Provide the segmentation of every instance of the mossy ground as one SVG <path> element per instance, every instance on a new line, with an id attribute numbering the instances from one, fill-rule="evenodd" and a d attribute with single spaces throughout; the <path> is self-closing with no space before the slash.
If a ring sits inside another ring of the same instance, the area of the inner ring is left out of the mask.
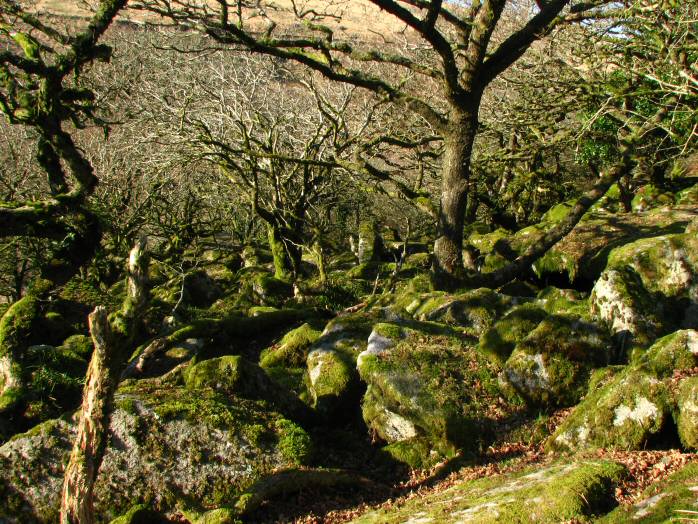
<path id="1" fill-rule="evenodd" d="M 574 404 L 584 391 L 592 369 L 602 366 L 590 381 L 585 410 L 577 410 L 569 419 L 583 424 L 563 426 L 574 435 L 573 448 L 581 442 L 627 449 L 645 445 L 678 410 L 673 391 L 663 387 L 667 374 L 696 365 L 688 340 L 634 356 L 632 377 L 624 368 L 607 368 L 608 355 L 596 350 L 607 342 L 594 324 L 587 294 L 550 287 L 535 295 L 550 275 L 558 273 L 578 281 L 590 256 L 586 247 L 579 256 L 570 249 L 611 223 L 599 208 L 582 221 L 583 234 L 567 245 L 559 246 L 535 266 L 541 279 L 499 292 L 487 289 L 437 292 L 423 269 L 429 261 L 429 254 L 413 255 L 391 286 L 385 285 L 396 265 L 375 260 L 358 266 L 348 256 L 329 262 L 329 283 L 301 282 L 297 296 L 291 296 L 289 282 L 272 276 L 271 267 L 256 256 L 247 268 L 229 267 L 215 256 L 200 277 L 220 286 L 221 296 L 215 303 L 186 296 L 177 317 L 183 328 L 168 335 L 174 344 L 193 337 L 203 339 L 206 349 L 168 388 L 130 381 L 120 389 L 116 407 L 136 418 L 147 408 L 155 414 L 151 428 L 141 428 L 141 438 L 173 422 L 197 423 L 239 437 L 250 445 L 277 455 L 288 465 L 364 464 L 378 446 L 369 446 L 369 437 L 383 448 L 378 455 L 414 467 L 430 467 L 440 460 L 483 454 L 495 438 L 493 427 L 513 423 L 506 436 L 541 441 L 550 423 L 547 415 L 523 406 L 520 394 L 506 399 L 497 376 L 514 350 L 526 355 L 567 356 L 549 373 L 570 376 L 553 395 L 565 405 Z M 455 498 L 435 496 L 426 508 L 412 503 L 392 514 L 385 513 L 365 522 L 404 522 L 400 518 L 432 519 L 418 522 L 445 522 L 454 517 L 466 519 L 477 513 L 483 522 L 495 521 L 494 511 L 513 523 L 533 514 L 541 521 L 587 520 L 608 509 L 610 489 L 622 473 L 616 464 L 569 460 L 545 470 L 460 484 Z M 59 309 L 40 315 L 42 323 L 61 335 L 52 350 L 29 352 L 53 376 L 36 368 L 33 381 L 45 390 L 64 386 L 58 373 L 70 378 L 80 375 L 92 349 L 90 339 Z M 568 214 L 570 203 L 549 210 L 541 223 L 515 234 L 474 228 L 469 241 L 485 254 L 486 267 L 506 262 Z M 282 415 L 273 395 L 262 394 L 265 384 L 273 384 L 290 397 L 311 401 L 354 391 L 341 406 L 348 417 L 323 419 L 320 426 L 307 431 L 294 416 Z M 178 299 L 176 279 L 163 271 L 159 298 L 155 298 L 145 329 L 150 336 Z M 647 262 L 637 251 L 628 252 L 645 280 L 663 276 L 657 261 L 667 253 L 667 245 L 675 252 L 697 246 L 682 236 L 651 252 Z M 662 416 L 618 437 L 619 411 L 626 414 L 623 424 L 649 407 L 640 401 L 648 386 L 653 397 L 648 399 Z M 356 358 L 366 347 L 371 332 L 393 342 L 388 351 L 368 357 L 359 365 L 364 384 L 359 381 Z M 105 301 L 104 292 L 77 281 L 65 290 L 63 300 Z M 325 325 L 302 308 L 320 306 L 337 311 L 364 301 L 362 312 L 339 316 Z M 227 487 L 218 482 L 204 501 L 210 506 L 225 505 L 243 484 Z M 407 438 L 392 441 L 376 426 L 387 418 L 400 425 Z M 673 215 L 646 228 L 623 233 L 627 235 L 648 235 L 683 219 Z M 326 359 L 312 384 L 308 377 L 317 367 L 307 357 L 315 350 Z M 147 441 L 151 452 L 172 458 L 155 437 Z M 357 419 L 360 393 L 368 385 L 362 411 L 369 430 Z M 188 495 L 163 492 L 162 499 L 174 504 Z M 234 518 L 223 507 L 215 516 L 222 522 Z M 610 249 L 603 245 L 604 254 L 592 257 L 602 267 Z M 601 240 L 612 243 L 622 236 L 615 230 Z M 625 390 L 613 389 L 623 377 L 631 379 Z M 123 286 L 109 291 L 109 300 L 123 295 Z M 599 437 L 591 427 L 591 418 L 606 434 Z M 509 485 L 517 486 L 516 500 L 509 500 Z M 656 289 L 684 297 L 676 287 Z M 604 340 L 599 344 L 590 342 L 590 334 Z"/>
<path id="2" fill-rule="evenodd" d="M 625 473 L 624 467 L 613 462 L 595 461 L 559 463 L 543 469 L 527 470 L 516 474 L 495 476 L 462 483 L 424 498 L 417 498 L 394 510 L 381 510 L 368 513 L 352 521 L 356 524 L 418 522 L 425 524 L 460 522 L 492 523 L 497 522 L 537 522 L 586 521 L 592 516 L 605 513 L 613 504 L 613 488 Z"/>
<path id="3" fill-rule="evenodd" d="M 643 494 L 638 502 L 632 505 L 620 507 L 598 521 L 603 524 L 619 524 L 629 522 L 636 522 L 642 524 L 654 524 L 683 521 L 690 522 L 695 520 L 698 509 L 696 505 L 696 492 L 698 488 L 698 464 L 694 463 L 686 466 L 666 479 L 648 488 Z"/>

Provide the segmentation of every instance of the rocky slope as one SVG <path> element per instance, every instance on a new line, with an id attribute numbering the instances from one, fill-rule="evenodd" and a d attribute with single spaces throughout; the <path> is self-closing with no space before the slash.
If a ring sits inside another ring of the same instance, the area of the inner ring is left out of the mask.
<path id="1" fill-rule="evenodd" d="M 401 268 L 394 287 L 371 295 L 376 275 L 388 276 L 396 266 L 372 257 L 359 265 L 350 260 L 336 259 L 328 286 L 307 285 L 296 288 L 271 276 L 269 255 L 262 250 L 195 253 L 196 269 L 183 279 L 155 261 L 151 269 L 154 287 L 141 344 L 135 351 L 117 395 L 110 444 L 96 485 L 96 506 L 101 522 L 153 522 L 159 519 L 180 522 L 286 521 L 305 518 L 297 511 L 284 512 L 290 499 L 312 493 L 311 509 L 333 497 L 343 502 L 325 505 L 320 518 L 329 521 L 437 523 L 442 522 L 627 522 L 659 522 L 697 510 L 698 478 L 692 452 L 698 449 L 698 224 L 684 194 L 647 203 L 639 229 L 630 228 L 640 215 L 619 215 L 597 208 L 574 234 L 582 236 L 606 223 L 626 224 L 580 253 L 573 237 L 560 244 L 546 262 L 554 274 L 579 275 L 593 257 L 599 265 L 586 289 L 559 289 L 533 277 L 498 290 L 478 289 L 448 293 L 433 290 L 416 255 Z M 94 305 L 94 296 L 73 285 L 47 309 L 32 308 L 30 325 L 52 326 L 31 350 L 25 366 L 39 366 L 26 390 L 5 399 L 0 456 L 0 522 L 55 522 L 63 472 L 74 434 L 75 399 L 52 396 L 57 383 L 74 396 L 91 349 L 82 325 L 67 321 L 71 304 Z M 490 265 L 502 256 L 497 232 L 472 235 Z M 646 450 L 676 448 L 649 461 Z M 117 300 L 123 289 L 117 285 L 101 300 Z M 512 246 L 526 235 L 520 232 L 507 240 Z M 396 495 L 399 503 L 375 503 Z M 346 509 L 365 500 L 375 505 Z M 553 212 L 539 229 L 555 220 Z M 404 472 L 416 469 L 411 481 Z"/>

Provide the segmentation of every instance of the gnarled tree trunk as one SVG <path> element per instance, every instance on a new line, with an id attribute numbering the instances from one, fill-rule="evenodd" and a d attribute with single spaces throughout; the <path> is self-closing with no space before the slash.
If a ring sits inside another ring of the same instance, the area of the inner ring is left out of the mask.
<path id="1" fill-rule="evenodd" d="M 145 251 L 147 242 L 142 238 L 132 250 L 129 258 L 127 295 L 121 310 L 109 316 L 104 307 L 98 307 L 89 317 L 89 326 L 94 345 L 94 350 L 87 374 L 77 435 L 64 478 L 60 522 L 64 524 L 89 524 L 94 523 L 93 488 L 107 443 L 112 402 L 122 368 L 129 350 L 141 315 L 147 300 L 147 274 L 148 258 Z"/>
<path id="2" fill-rule="evenodd" d="M 455 287 L 462 280 L 464 273 L 462 253 L 464 224 L 470 180 L 470 162 L 477 124 L 477 115 L 465 111 L 449 123 L 450 132 L 445 136 L 441 191 L 441 207 L 439 215 L 438 236 L 434 245 L 434 276 L 436 285 L 441 288 Z"/>

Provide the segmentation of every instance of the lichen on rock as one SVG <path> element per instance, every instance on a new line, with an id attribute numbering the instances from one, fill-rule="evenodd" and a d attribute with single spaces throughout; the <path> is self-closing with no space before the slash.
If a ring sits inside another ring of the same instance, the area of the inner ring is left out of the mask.
<path id="1" fill-rule="evenodd" d="M 595 284 L 591 295 L 591 310 L 596 319 L 608 326 L 617 339 L 622 357 L 627 353 L 631 353 L 633 348 L 646 348 L 661 334 L 667 333 L 668 327 L 663 314 L 662 304 L 648 291 L 644 287 L 638 274 L 631 267 L 623 267 L 618 269 L 607 269 L 599 278 Z"/>
<path id="2" fill-rule="evenodd" d="M 529 335 L 548 314 L 537 305 L 529 303 L 514 308 L 486 331 L 482 335 L 479 340 L 479 349 L 502 365 L 512 353 L 516 345 Z"/>
<path id="3" fill-rule="evenodd" d="M 614 506 L 613 488 L 625 474 L 625 467 L 612 462 L 598 461 L 580 461 L 568 463 L 560 462 L 541 469 L 530 469 L 511 474 L 491 476 L 472 481 L 461 482 L 445 490 L 410 500 L 403 505 L 390 509 L 372 511 L 352 521 L 356 524 L 389 524 L 406 523 L 435 524 L 447 522 L 467 523 L 530 522 L 556 523 L 563 521 L 587 521 L 592 517 L 604 513 Z"/>
<path id="4" fill-rule="evenodd" d="M 529 404 L 542 407 L 567 406 L 575 404 L 584 394 L 592 369 L 609 364 L 611 352 L 611 342 L 604 330 L 595 325 L 573 317 L 558 315 L 551 315 L 542 320 L 534 330 L 518 343 L 503 368 L 502 379 L 509 383 Z"/>
<path id="5" fill-rule="evenodd" d="M 550 449 L 610 448 L 632 450 L 641 449 L 653 438 L 660 435 L 672 422 L 672 418 L 678 411 L 678 419 L 686 446 L 690 448 L 691 436 L 695 431 L 695 419 L 688 416 L 681 422 L 680 410 L 670 381 L 675 371 L 692 370 L 698 360 L 698 334 L 692 330 L 682 330 L 663 337 L 632 363 L 614 374 L 605 384 L 590 391 L 584 399 L 561 425 L 547 443 Z M 692 390 L 690 381 L 678 390 L 685 394 L 686 415 L 690 410 Z"/>
<path id="6" fill-rule="evenodd" d="M 452 456 L 459 448 L 471 453 L 487 441 L 489 433 L 487 425 L 488 411 L 499 394 L 496 377 L 497 369 L 472 345 L 468 344 L 458 332 L 433 323 L 407 322 L 399 325 L 385 323 L 377 325 L 371 335 L 372 344 L 362 353 L 358 362 L 359 374 L 368 387 L 362 402 L 363 417 L 371 432 L 387 443 L 386 452 L 413 467 L 429 465 L 440 458 Z"/>
<path id="7" fill-rule="evenodd" d="M 278 468 L 292 466 L 309 456 L 299 427 L 269 409 L 268 405 L 238 397 L 230 399 L 207 388 L 192 391 L 172 384 L 162 385 L 154 381 L 144 380 L 139 382 L 129 381 L 120 388 L 115 400 L 116 408 L 111 421 L 112 439 L 104 458 L 95 488 L 95 509 L 106 521 L 122 515 L 136 503 L 150 502 L 152 510 L 167 511 L 177 507 L 199 511 L 225 505 L 256 480 Z M 55 420 L 46 423 L 25 434 L 18 435 L 0 449 L 0 517 L 9 522 L 52 522 L 57 520 L 64 467 L 71 449 L 76 427 L 71 421 Z"/>

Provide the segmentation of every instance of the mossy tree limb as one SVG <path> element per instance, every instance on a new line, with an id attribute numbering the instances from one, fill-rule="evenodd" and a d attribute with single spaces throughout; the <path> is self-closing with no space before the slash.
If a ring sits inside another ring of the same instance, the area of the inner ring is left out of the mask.
<path id="1" fill-rule="evenodd" d="M 31 332 L 34 321 L 38 316 L 40 307 L 40 301 L 44 299 L 51 288 L 51 283 L 40 279 L 23 298 L 13 304 L 5 313 L 0 320 L 0 395 L 4 395 L 9 389 L 20 390 L 24 387 L 25 378 L 21 363 L 23 359 L 24 353 L 28 346 L 27 339 Z M 2 405 L 2 409 L 10 406 Z"/>
<path id="2" fill-rule="evenodd" d="M 617 183 L 621 178 L 629 174 L 638 161 L 634 154 L 635 147 L 642 141 L 644 136 L 661 123 L 669 114 L 669 107 L 677 97 L 671 97 L 669 102 L 664 106 L 660 107 L 652 117 L 647 119 L 642 125 L 634 126 L 629 122 L 625 122 L 632 131 L 622 139 L 620 147 L 620 159 L 611 166 L 595 185 L 578 199 L 575 205 L 563 220 L 550 230 L 537 242 L 529 247 L 525 252 L 510 263 L 498 270 L 487 274 L 482 274 L 466 280 L 467 285 L 474 287 L 484 286 L 493 288 L 501 286 L 515 279 L 530 269 L 531 265 L 544 255 L 556 244 L 571 232 L 591 206 L 605 194 L 613 184 Z"/>
<path id="3" fill-rule="evenodd" d="M 61 509 L 61 524 L 89 524 L 94 522 L 93 487 L 107 443 L 110 417 L 114 393 L 118 384 L 122 366 L 132 342 L 140 317 L 147 301 L 147 273 L 148 261 L 145 238 L 141 238 L 130 254 L 127 285 L 127 295 L 121 310 L 108 316 L 106 308 L 98 307 L 89 317 L 90 332 L 95 347 L 88 371 L 83 396 L 82 409 L 77 435 L 64 478 Z"/>
<path id="4" fill-rule="evenodd" d="M 91 90 L 76 86 L 76 79 L 84 66 L 95 60 L 108 60 L 112 49 L 98 42 L 128 0 L 100 0 L 95 13 L 84 30 L 72 37 L 44 23 L 16 2 L 0 2 L 0 38 L 3 42 L 3 51 L 0 55 L 0 110 L 11 124 L 32 127 L 38 136 L 36 160 L 48 177 L 50 196 L 35 196 L 32 202 L 0 203 L 0 238 L 23 236 L 56 240 L 60 246 L 51 256 L 61 264 L 52 265 L 43 276 L 57 283 L 65 281 L 90 259 L 99 244 L 101 234 L 97 219 L 85 204 L 85 199 L 93 192 L 98 180 L 91 163 L 63 126 L 66 121 L 79 128 L 89 121 L 100 123 L 93 113 L 96 96 Z"/>

